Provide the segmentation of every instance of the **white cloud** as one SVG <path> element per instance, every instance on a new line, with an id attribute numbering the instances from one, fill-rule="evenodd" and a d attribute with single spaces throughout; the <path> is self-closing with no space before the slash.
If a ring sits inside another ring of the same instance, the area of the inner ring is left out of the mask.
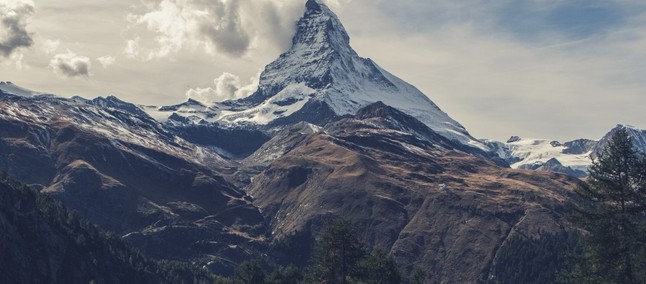
<path id="1" fill-rule="evenodd" d="M 193 47 L 203 45 L 231 55 L 238 56 L 244 53 L 248 47 L 250 39 L 249 34 L 243 29 L 239 13 L 239 0 L 227 1 L 217 0 L 213 1 L 195 0 L 162 0 L 154 10 L 142 15 L 131 15 L 130 19 L 134 24 L 146 26 L 148 30 L 154 33 L 157 48 L 149 51 L 147 55 L 148 59 L 168 56 L 176 53 L 186 46 Z"/>
<path id="2" fill-rule="evenodd" d="M 186 92 L 186 98 L 193 99 L 206 103 L 210 103 L 247 97 L 253 93 L 257 88 L 259 83 L 258 80 L 259 76 L 254 76 L 249 84 L 245 85 L 241 85 L 241 80 L 238 76 L 225 72 L 214 80 L 214 86 L 205 88 L 193 88 Z"/>
<path id="3" fill-rule="evenodd" d="M 47 54 L 51 54 L 55 52 L 59 47 L 61 43 L 59 40 L 45 40 L 43 43 L 43 51 Z"/>
<path id="4" fill-rule="evenodd" d="M 106 68 L 108 67 L 116 62 L 116 58 L 113 56 L 111 56 L 107 55 L 109 56 L 104 56 L 96 58 L 96 60 L 104 67 L 102 68 Z"/>
<path id="5" fill-rule="evenodd" d="M 140 54 L 140 47 L 139 45 L 140 39 L 138 38 L 134 39 L 131 39 L 126 42 L 126 46 L 124 49 L 124 54 L 129 58 L 134 59 L 132 58 L 137 58 Z"/>
<path id="6" fill-rule="evenodd" d="M 27 21 L 34 13 L 35 9 L 33 1 L 29 0 L 2 0 L 0 3 L 0 56 L 7 58 L 11 56 L 17 49 L 29 47 L 33 45 L 32 34 L 27 31 Z"/>
<path id="7" fill-rule="evenodd" d="M 91 62 L 89 58 L 85 56 L 81 56 L 74 53 L 68 50 L 67 53 L 59 54 L 55 55 L 51 60 L 48 66 L 55 71 L 59 75 L 72 78 L 77 77 L 83 77 L 87 78 L 91 75 L 90 72 Z"/>
<path id="8" fill-rule="evenodd" d="M 303 2 L 295 0 L 284 1 L 266 0 L 162 0 L 154 9 L 143 14 L 128 16 L 134 27 L 143 26 L 153 35 L 145 38 L 152 38 L 155 44 L 148 44 L 145 54 L 138 54 L 145 59 L 151 59 L 172 56 L 185 49 L 197 49 L 202 48 L 210 53 L 216 52 L 229 56 L 239 57 L 245 55 L 249 50 L 260 49 L 285 48 L 289 43 L 295 22 L 303 8 Z"/>

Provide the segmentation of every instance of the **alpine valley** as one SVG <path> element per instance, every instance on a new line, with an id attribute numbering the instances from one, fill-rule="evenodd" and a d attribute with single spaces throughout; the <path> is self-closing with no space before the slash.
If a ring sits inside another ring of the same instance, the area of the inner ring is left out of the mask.
<path id="1" fill-rule="evenodd" d="M 328 221 L 343 217 L 355 225 L 369 250 L 380 248 L 393 257 L 406 279 L 416 268 L 425 270 L 427 283 L 497 283 L 501 274 L 516 268 L 514 276 L 543 273 L 555 276 L 556 270 L 533 271 L 532 266 L 516 266 L 507 252 L 519 244 L 533 244 L 567 235 L 573 230 L 564 218 L 566 204 L 606 139 L 562 142 L 514 137 L 505 143 L 477 139 L 417 89 L 352 50 L 349 37 L 336 15 L 319 0 L 309 0 L 296 28 L 291 47 L 262 71 L 257 91 L 243 99 L 207 104 L 193 100 L 173 106 L 145 106 L 132 104 L 111 96 L 88 99 L 33 92 L 7 82 L 0 83 L 0 170 L 31 188 L 56 200 L 152 259 L 177 261 L 221 275 L 231 275 L 242 261 L 261 257 L 283 265 L 306 266 L 319 233 Z M 33 234 L 46 239 L 48 224 L 26 229 L 16 225 L 16 216 L 24 216 L 27 202 L 14 197 L 0 201 L 0 227 L 3 231 L 0 255 L 9 250 L 26 268 L 34 257 L 22 241 Z M 53 256 L 38 261 L 44 272 L 19 280 L 27 282 L 60 282 L 65 269 Z M 646 150 L 646 131 L 618 125 L 627 129 Z M 50 251 L 64 250 L 57 232 L 41 246 L 57 246 Z M 1 186 L 6 191 L 17 196 L 13 187 Z M 0 256 L 0 267 L 10 262 Z M 156 279 L 146 274 L 140 279 Z M 517 283 L 508 277 L 504 283 Z"/>

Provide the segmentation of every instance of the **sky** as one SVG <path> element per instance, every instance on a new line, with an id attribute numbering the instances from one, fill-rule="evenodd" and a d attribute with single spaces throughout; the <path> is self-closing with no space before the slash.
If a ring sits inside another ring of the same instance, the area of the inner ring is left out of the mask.
<path id="1" fill-rule="evenodd" d="M 598 139 L 618 123 L 646 128 L 646 1 L 640 0 L 458 0 L 325 0 L 338 15 L 351 37 L 351 44 L 361 56 L 371 58 L 380 66 L 417 87 L 476 137 L 504 140 L 513 135 L 566 141 L 579 138 Z M 131 102 L 148 105 L 171 105 L 192 98 L 208 102 L 243 97 L 254 91 L 260 71 L 289 47 L 295 22 L 303 14 L 305 0 L 0 0 L 0 81 L 9 81 L 32 90 L 68 97 L 77 95 L 89 98 L 112 95 Z"/>

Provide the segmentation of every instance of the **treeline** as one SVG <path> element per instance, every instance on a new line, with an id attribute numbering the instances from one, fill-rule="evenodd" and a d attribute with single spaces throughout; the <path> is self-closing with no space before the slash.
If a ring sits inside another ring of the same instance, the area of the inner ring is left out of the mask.
<path id="1" fill-rule="evenodd" d="M 106 232 L 79 216 L 73 211 L 66 208 L 60 203 L 7 177 L 7 174 L 0 174 L 0 227 L 4 228 L 0 236 L 0 277 L 3 283 L 220 283 L 221 278 L 183 263 L 167 261 L 157 261 L 149 259 L 116 236 Z"/>
<path id="2" fill-rule="evenodd" d="M 322 231 L 316 243 L 312 257 L 308 265 L 304 268 L 299 268 L 295 266 L 281 267 L 266 261 L 249 261 L 240 265 L 235 275 L 227 279 L 228 283 L 243 284 L 275 284 L 322 283 L 336 284 L 353 283 L 380 284 L 403 283 L 403 278 L 394 259 L 384 251 L 379 249 L 368 252 L 359 239 L 356 230 L 348 220 L 338 219 L 327 225 Z M 425 274 L 420 270 L 416 270 L 409 283 L 424 283 Z"/>
<path id="3" fill-rule="evenodd" d="M 6 229 L 0 236 L 0 277 L 3 283 L 249 283 L 257 284 L 274 283 L 288 284 L 293 283 L 402 283 L 402 276 L 393 258 L 381 250 L 368 251 L 359 239 L 356 230 L 348 221 L 340 219 L 330 223 L 322 230 L 308 265 L 281 267 L 269 259 L 247 261 L 239 265 L 235 275 L 228 277 L 215 275 L 186 263 L 150 259 L 116 236 L 101 229 L 78 215 L 75 211 L 68 209 L 59 202 L 10 178 L 4 173 L 0 173 L 0 227 Z M 424 283 L 424 274 L 419 270 L 411 283 Z"/>
<path id="4" fill-rule="evenodd" d="M 423 283 L 430 278 L 423 269 L 417 269 L 410 275 L 403 276 L 393 258 L 380 249 L 368 251 L 359 239 L 355 229 L 347 220 L 339 219 L 326 226 L 316 238 L 308 237 L 315 242 L 314 251 L 308 246 L 301 249 L 309 260 L 305 265 L 281 267 L 268 258 L 241 263 L 233 276 L 224 278 L 184 263 L 152 260 L 143 255 L 119 238 L 100 229 L 49 197 L 10 179 L 4 174 L 0 174 L 0 277 L 3 283 L 227 283 L 260 284 L 321 283 L 334 284 L 357 283 Z M 564 233 L 546 233 L 537 238 L 518 237 L 509 240 L 499 251 L 494 270 L 482 283 L 646 283 L 646 157 L 636 151 L 628 134 L 620 130 L 615 133 L 607 147 L 594 162 L 586 185 L 577 190 L 572 202 L 569 220 L 574 228 Z"/>

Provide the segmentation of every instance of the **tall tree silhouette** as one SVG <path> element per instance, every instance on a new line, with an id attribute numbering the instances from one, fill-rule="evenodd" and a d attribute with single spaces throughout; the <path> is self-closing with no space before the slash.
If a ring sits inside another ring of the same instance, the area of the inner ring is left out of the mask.
<path id="1" fill-rule="evenodd" d="M 581 188 L 576 193 L 580 199 L 574 207 L 574 212 L 571 216 L 571 221 L 585 231 L 582 253 L 577 262 L 576 269 L 569 276 L 569 280 L 573 282 L 629 283 L 646 283 L 641 272 L 646 262 L 642 253 L 644 245 L 644 221 L 646 209 L 646 163 L 643 155 L 637 152 L 626 129 L 619 129 L 614 134 L 606 147 L 594 162 L 590 169 L 589 185 Z"/>

